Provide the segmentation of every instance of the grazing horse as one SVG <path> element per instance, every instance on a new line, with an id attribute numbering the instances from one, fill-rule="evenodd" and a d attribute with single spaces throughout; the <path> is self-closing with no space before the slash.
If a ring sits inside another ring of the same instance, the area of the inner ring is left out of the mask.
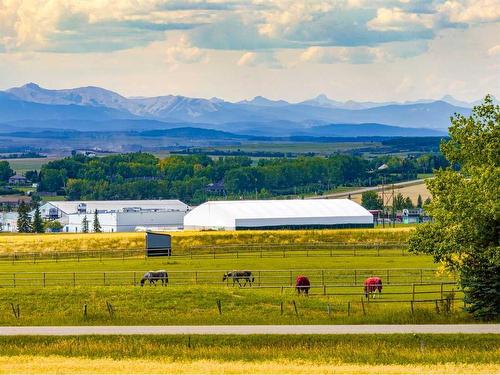
<path id="1" fill-rule="evenodd" d="M 382 291 L 382 279 L 378 277 L 368 277 L 364 282 L 364 287 L 365 297 L 368 298 L 371 294 L 375 299 L 376 295 L 376 292 L 379 291 L 379 297 Z"/>
<path id="2" fill-rule="evenodd" d="M 299 275 L 296 279 L 296 288 L 297 292 L 300 296 L 300 294 L 308 295 L 308 294 L 310 287 L 310 282 L 309 278 L 303 275 Z"/>
<path id="3" fill-rule="evenodd" d="M 250 287 L 255 280 L 253 276 L 251 271 L 231 271 L 233 272 L 229 272 L 225 273 L 222 280 L 223 282 L 232 278 L 233 282 L 233 286 L 236 282 L 240 287 L 242 286 L 241 281 L 245 281 L 244 282 L 243 286 L 246 286 L 247 283 L 249 283 Z"/>
<path id="4" fill-rule="evenodd" d="M 168 275 L 166 271 L 164 270 L 159 270 L 157 271 L 152 271 L 146 272 L 143 276 L 140 281 L 141 286 L 144 286 L 145 282 L 149 281 L 150 285 L 155 285 L 156 287 L 156 282 L 160 279 L 162 286 L 166 286 L 168 283 Z"/>

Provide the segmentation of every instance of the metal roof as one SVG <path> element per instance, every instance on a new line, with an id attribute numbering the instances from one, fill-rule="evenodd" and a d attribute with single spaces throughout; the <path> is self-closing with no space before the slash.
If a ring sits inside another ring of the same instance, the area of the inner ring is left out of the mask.
<path id="1" fill-rule="evenodd" d="M 373 223 L 373 217 L 371 213 L 357 203 L 347 199 L 331 199 L 297 200 L 259 200 L 237 201 L 209 201 L 195 208 L 184 217 L 184 227 L 193 226 L 220 226 L 233 227 L 237 225 L 264 226 L 267 222 L 271 225 L 278 222 L 283 223 L 307 224 L 344 223 Z"/>
<path id="2" fill-rule="evenodd" d="M 102 211 L 116 211 L 114 212 L 122 211 L 127 208 L 138 208 L 142 210 L 164 210 L 187 211 L 190 207 L 179 200 L 108 200 L 106 201 L 49 201 L 45 203 L 54 207 L 66 214 L 70 214 L 77 213 L 79 204 L 86 204 L 86 212 L 94 212 L 95 210 Z"/>

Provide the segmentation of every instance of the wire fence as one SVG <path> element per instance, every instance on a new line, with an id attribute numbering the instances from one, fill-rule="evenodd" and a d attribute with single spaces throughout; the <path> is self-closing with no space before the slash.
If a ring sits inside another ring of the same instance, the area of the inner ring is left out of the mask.
<path id="1" fill-rule="evenodd" d="M 244 277 L 239 280 L 228 278 L 224 279 L 225 272 L 220 270 L 202 270 L 168 271 L 168 286 L 188 286 L 192 285 L 229 286 L 260 288 L 282 288 L 294 287 L 296 276 L 305 274 L 310 280 L 313 291 L 321 287 L 323 295 L 334 289 L 340 293 L 343 288 L 350 294 L 354 290 L 358 291 L 366 277 L 377 276 L 383 279 L 384 289 L 388 286 L 408 287 L 413 284 L 420 285 L 427 285 L 431 283 L 441 283 L 454 282 L 453 277 L 436 274 L 436 269 L 424 268 L 388 268 L 386 269 L 298 269 L 276 270 L 252 270 L 248 281 Z M 139 286 L 142 277 L 146 271 L 142 270 L 135 271 L 100 271 L 78 272 L 0 272 L 0 287 L 20 287 L 101 286 Z"/>
<path id="2" fill-rule="evenodd" d="M 280 245 L 270 244 L 249 245 L 233 244 L 226 245 L 183 248 L 178 250 L 173 249 L 171 258 L 182 258 L 197 259 L 201 258 L 220 259 L 259 258 L 315 257 L 337 257 L 360 256 L 385 256 L 389 257 L 410 255 L 404 243 L 366 243 L 358 244 L 324 242 L 320 243 L 300 244 L 284 244 Z M 113 249 L 111 250 L 81 250 L 67 251 L 49 250 L 42 252 L 16 252 L 8 254 L 0 254 L 0 262 L 23 263 L 55 262 L 72 261 L 97 261 L 122 259 L 122 260 L 146 258 L 145 249 Z"/>

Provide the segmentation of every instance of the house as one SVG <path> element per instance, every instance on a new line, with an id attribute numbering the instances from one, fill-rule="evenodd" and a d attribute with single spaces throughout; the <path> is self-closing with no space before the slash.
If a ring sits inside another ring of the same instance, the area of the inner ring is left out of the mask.
<path id="1" fill-rule="evenodd" d="M 9 184 L 12 185 L 26 185 L 28 182 L 27 178 L 21 175 L 16 174 L 16 175 L 10 177 L 8 181 Z"/>

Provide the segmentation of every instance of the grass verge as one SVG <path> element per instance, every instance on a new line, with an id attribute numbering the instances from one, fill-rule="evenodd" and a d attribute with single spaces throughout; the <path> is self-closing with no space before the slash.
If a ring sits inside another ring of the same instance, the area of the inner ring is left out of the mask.
<path id="1" fill-rule="evenodd" d="M 34 337 L 0 337 L 0 373 L 121 373 L 125 370 L 129 373 L 281 373 L 285 374 L 308 373 L 354 373 L 358 374 L 379 373 L 419 373 L 498 373 L 500 366 L 500 342 L 497 335 L 353 335 L 309 336 L 305 335 L 281 336 L 226 336 L 195 335 L 191 336 L 132 336 Z"/>

